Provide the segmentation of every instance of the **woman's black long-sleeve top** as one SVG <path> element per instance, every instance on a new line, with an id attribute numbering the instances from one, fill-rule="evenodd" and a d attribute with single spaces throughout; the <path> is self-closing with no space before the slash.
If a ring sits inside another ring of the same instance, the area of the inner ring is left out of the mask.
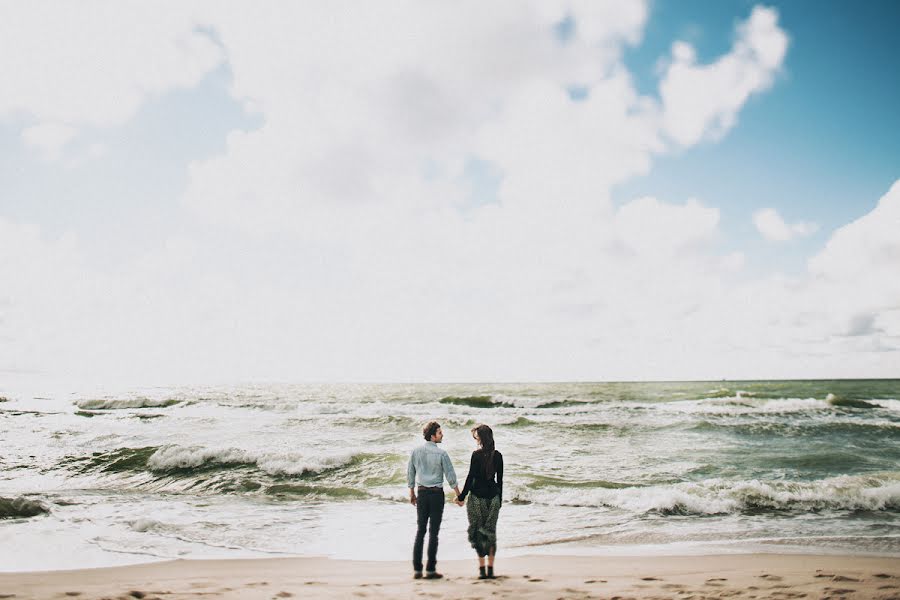
<path id="1" fill-rule="evenodd" d="M 502 503 L 503 467 L 503 458 L 501 452 L 494 450 L 493 457 L 494 474 L 490 479 L 485 476 L 485 455 L 481 449 L 472 452 L 469 469 L 464 487 L 458 498 L 463 501 L 469 492 L 481 498 L 492 498 L 499 495 Z"/>

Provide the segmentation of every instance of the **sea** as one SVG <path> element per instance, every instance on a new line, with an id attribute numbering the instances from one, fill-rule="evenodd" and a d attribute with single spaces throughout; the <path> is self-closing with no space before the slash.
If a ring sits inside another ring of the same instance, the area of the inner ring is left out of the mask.
<path id="1" fill-rule="evenodd" d="M 462 486 L 474 445 L 469 429 L 483 423 L 491 426 L 505 463 L 503 503 L 498 524 L 498 557 L 529 554 L 631 555 L 749 553 L 831 553 L 900 556 L 900 380 L 605 383 L 226 385 L 25 391 L 0 387 L 0 571 L 83 568 L 181 558 L 309 556 L 372 560 L 410 560 L 416 520 L 405 483 L 409 452 L 422 442 L 423 424 L 436 419 L 444 429 L 444 442 Z M 475 558 L 467 542 L 465 509 L 454 506 L 448 485 L 438 560 Z"/>

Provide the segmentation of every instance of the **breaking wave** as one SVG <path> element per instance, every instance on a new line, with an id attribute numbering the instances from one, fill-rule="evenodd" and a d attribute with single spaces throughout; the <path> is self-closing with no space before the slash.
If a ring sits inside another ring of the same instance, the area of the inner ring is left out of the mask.
<path id="1" fill-rule="evenodd" d="M 10 498 L 0 497 L 0 519 L 27 518 L 49 513 L 51 511 L 44 504 L 38 501 L 23 497 Z"/>
<path id="2" fill-rule="evenodd" d="M 294 453 L 257 453 L 235 448 L 213 448 L 171 445 L 159 447 L 123 448 L 111 452 L 98 454 L 86 460 L 86 469 L 109 472 L 144 471 L 166 474 L 180 474 L 185 475 L 213 470 L 222 470 L 240 467 L 254 467 L 267 474 L 275 476 L 301 476 L 315 474 L 347 465 L 372 455 L 347 453 L 313 456 L 306 456 Z"/>
<path id="3" fill-rule="evenodd" d="M 489 394 L 483 396 L 466 396 L 462 397 L 454 396 L 448 396 L 440 399 L 438 403 L 446 404 L 466 406 L 474 408 L 493 408 L 505 406 L 514 406 L 503 402 L 495 402 Z"/>
<path id="4" fill-rule="evenodd" d="M 664 411 L 695 414 L 745 415 L 758 414 L 782 414 L 816 412 L 839 409 L 866 409 L 881 408 L 881 404 L 859 400 L 841 400 L 830 394 L 824 399 L 810 398 L 781 398 L 761 399 L 738 395 L 698 400 L 675 401 L 652 406 L 637 404 L 631 406 L 642 409 L 653 408 Z"/>
<path id="5" fill-rule="evenodd" d="M 151 408 L 161 408 L 175 405 L 181 403 L 183 400 L 168 398 L 147 398 L 139 397 L 137 398 L 116 398 L 84 399 L 76 401 L 74 405 L 83 410 L 105 410 L 128 409 Z"/>
<path id="6" fill-rule="evenodd" d="M 825 400 L 829 405 L 837 407 L 866 409 L 877 408 L 879 407 L 875 404 L 859 399 L 845 398 L 829 393 Z"/>
<path id="7" fill-rule="evenodd" d="M 796 422 L 766 421 L 757 421 L 751 422 L 730 420 L 701 420 L 689 428 L 693 431 L 712 431 L 723 430 L 746 435 L 774 435 L 792 437 L 808 437 L 838 434 L 861 435 L 883 437 L 892 437 L 900 434 L 900 422 L 885 420 L 872 421 L 814 420 Z"/>
<path id="8" fill-rule="evenodd" d="M 542 489 L 538 494 L 522 489 L 513 496 L 512 501 L 540 503 L 551 502 L 558 505 L 584 507 L 603 507 L 626 510 L 635 513 L 656 513 L 668 515 L 708 515 L 765 512 L 815 512 L 827 510 L 844 511 L 890 511 L 900 509 L 900 472 L 868 476 L 842 476 L 810 482 L 764 481 L 729 481 L 716 479 L 695 483 L 613 489 L 608 488 L 571 490 L 561 489 L 554 491 Z"/>

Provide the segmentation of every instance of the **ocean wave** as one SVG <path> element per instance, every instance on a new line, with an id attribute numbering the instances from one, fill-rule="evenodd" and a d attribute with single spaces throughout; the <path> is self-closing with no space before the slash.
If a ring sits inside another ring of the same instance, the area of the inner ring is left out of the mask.
<path id="1" fill-rule="evenodd" d="M 540 424 L 539 422 L 528 418 L 523 416 L 519 416 L 514 420 L 506 422 L 500 423 L 499 422 L 499 426 L 516 428 L 521 427 L 526 427 Z"/>
<path id="2" fill-rule="evenodd" d="M 216 448 L 169 446 L 163 446 L 147 458 L 147 466 L 151 471 L 164 472 L 201 469 L 209 467 L 228 466 L 253 466 L 270 475 L 277 476 L 300 476 L 314 474 L 344 466 L 365 455 L 346 453 L 312 456 L 295 453 L 256 453 L 241 449 L 231 448 Z"/>
<path id="3" fill-rule="evenodd" d="M 128 409 L 151 408 L 162 408 L 172 406 L 181 403 L 182 400 L 171 398 L 153 398 L 137 397 L 135 398 L 114 398 L 84 399 L 75 401 L 75 405 L 82 410 L 107 410 Z"/>
<path id="4" fill-rule="evenodd" d="M 23 497 L 10 498 L 0 497 L 0 519 L 27 518 L 49 513 L 51 511 L 44 504 L 39 501 Z"/>
<path id="5" fill-rule="evenodd" d="M 612 482 L 603 480 L 568 480 L 561 477 L 557 477 L 541 475 L 530 475 L 531 481 L 526 484 L 526 487 L 534 489 L 557 488 L 583 488 L 594 489 L 598 488 L 605 489 L 620 489 L 630 487 L 627 483 Z"/>
<path id="6" fill-rule="evenodd" d="M 169 445 L 160 447 L 121 448 L 107 453 L 99 453 L 87 458 L 74 459 L 69 462 L 82 465 L 83 470 L 119 473 L 124 472 L 148 472 L 161 475 L 188 476 L 209 471 L 219 471 L 245 467 L 256 469 L 271 476 L 310 476 L 356 463 L 374 456 L 369 454 L 353 453 L 343 453 L 312 455 L 305 455 L 298 453 L 261 453 L 230 447 L 220 448 Z"/>
<path id="7" fill-rule="evenodd" d="M 813 412 L 819 412 L 829 410 L 855 408 L 864 408 L 862 404 L 872 408 L 877 405 L 860 401 L 849 401 L 845 404 L 834 404 L 827 399 L 807 398 L 781 398 L 761 399 L 736 395 L 727 397 L 693 400 L 677 401 L 653 405 L 635 405 L 635 407 L 649 408 L 663 411 L 693 414 L 727 415 L 774 414 L 783 414 Z"/>
<path id="8" fill-rule="evenodd" d="M 245 451 L 232 448 L 219 449 L 198 447 L 164 446 L 157 449 L 147 457 L 146 466 L 151 471 L 163 472 L 187 470 L 195 471 L 203 467 L 209 467 L 223 465 L 252 465 L 256 463 Z"/>
<path id="9" fill-rule="evenodd" d="M 547 401 L 539 402 L 533 407 L 540 409 L 554 409 L 576 407 L 591 407 L 602 403 L 600 402 L 594 402 L 579 400 L 549 400 Z"/>
<path id="10" fill-rule="evenodd" d="M 291 499 L 299 497 L 306 499 L 323 497 L 325 498 L 348 499 L 364 499 L 370 497 L 368 493 L 362 490 L 351 487 L 325 486 L 317 485 L 293 484 L 275 484 L 266 487 L 264 491 L 266 495 L 278 497 L 285 497 Z"/>
<path id="11" fill-rule="evenodd" d="M 91 418 L 99 415 L 108 414 L 108 413 L 101 411 L 93 411 L 77 410 L 74 414 L 81 417 Z"/>
<path id="12" fill-rule="evenodd" d="M 826 396 L 825 400 L 829 405 L 837 407 L 848 408 L 857 408 L 862 409 L 877 408 L 877 405 L 860 399 L 847 398 L 841 397 L 831 393 Z"/>
<path id="13" fill-rule="evenodd" d="M 335 425 L 358 426 L 365 427 L 385 425 L 395 427 L 409 428 L 413 425 L 417 425 L 419 422 L 411 417 L 393 414 L 386 415 L 370 414 L 361 414 L 357 415 L 341 415 L 332 423 Z"/>
<path id="14" fill-rule="evenodd" d="M 847 420 L 813 420 L 796 422 L 768 421 L 757 421 L 749 422 L 745 420 L 730 420 L 704 420 L 697 422 L 690 427 L 690 431 L 726 431 L 746 435 L 776 435 L 792 437 L 808 437 L 839 434 L 880 435 L 893 436 L 900 432 L 900 422 L 881 420 L 851 421 Z"/>
<path id="15" fill-rule="evenodd" d="M 134 531 L 143 533 L 158 530 L 165 526 L 159 521 L 147 518 L 142 518 L 127 522 L 130 528 L 130 529 Z"/>
<path id="16" fill-rule="evenodd" d="M 704 398 L 714 399 L 723 398 L 751 398 L 760 396 L 759 392 L 748 391 L 744 390 L 732 390 L 728 388 L 719 388 L 710 390 L 703 395 Z"/>
<path id="17" fill-rule="evenodd" d="M 695 483 L 613 489 L 541 489 L 538 493 L 521 488 L 512 497 L 512 501 L 582 507 L 605 507 L 625 510 L 636 513 L 656 513 L 670 515 L 710 515 L 774 511 L 785 512 L 815 512 L 825 510 L 860 511 L 880 511 L 900 509 L 900 473 L 860 476 L 843 476 L 808 482 L 764 481 L 731 481 L 716 479 Z"/>
<path id="18" fill-rule="evenodd" d="M 508 404 L 501 401 L 494 401 L 490 395 L 479 395 L 477 396 L 447 396 L 442 398 L 437 402 L 444 404 L 467 406 L 473 408 L 485 408 L 510 407 L 514 405 Z"/>
<path id="19" fill-rule="evenodd" d="M 446 396 L 437 401 L 444 404 L 463 406 L 474 408 L 514 408 L 531 409 L 554 408 L 576 405 L 592 404 L 591 402 L 567 400 L 560 400 L 552 398 L 509 396 L 500 394 L 492 395 L 456 396 Z"/>
<path id="20" fill-rule="evenodd" d="M 892 399 L 870 399 L 869 402 L 879 407 L 879 408 L 886 409 L 893 412 L 900 412 L 900 400 Z"/>

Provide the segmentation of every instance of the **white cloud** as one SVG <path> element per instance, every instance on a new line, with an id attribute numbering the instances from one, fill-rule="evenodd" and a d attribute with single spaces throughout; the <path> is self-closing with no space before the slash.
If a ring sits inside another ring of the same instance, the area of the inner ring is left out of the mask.
<path id="1" fill-rule="evenodd" d="M 653 198 L 648 197 L 632 201 L 619 209 L 616 216 L 616 225 L 624 243 L 631 248 L 640 252 L 670 254 L 684 248 L 689 248 L 701 243 L 710 241 L 716 233 L 719 216 L 719 209 L 703 207 L 698 201 L 691 199 L 683 206 L 663 204 Z"/>
<path id="2" fill-rule="evenodd" d="M 815 233 L 818 229 L 818 225 L 810 222 L 800 222 L 792 224 L 786 223 L 776 209 L 772 208 L 765 208 L 754 213 L 753 218 L 753 222 L 760 234 L 768 240 L 773 241 L 788 241 L 797 237 L 804 237 Z"/>
<path id="3" fill-rule="evenodd" d="M 809 260 L 809 271 L 829 298 L 833 317 L 838 322 L 832 330 L 856 331 L 861 321 L 876 326 L 884 319 L 896 325 L 896 316 L 900 311 L 900 179 L 882 198 L 871 212 L 834 232 L 822 251 Z M 894 326 L 892 335 L 900 335 L 900 331 Z"/>
<path id="4" fill-rule="evenodd" d="M 503 170 L 502 198 L 507 203 L 545 202 L 547 197 L 602 203 L 609 184 L 649 168 L 649 152 L 660 147 L 648 115 L 654 111 L 649 101 L 639 99 L 617 61 L 623 44 L 638 40 L 646 15 L 645 3 L 538 2 L 518 5 L 462 3 L 442 7 L 412 3 L 357 7 L 334 20 L 333 7 L 287 4 L 263 16 L 230 6 L 209 13 L 228 53 L 237 98 L 250 98 L 265 114 L 266 126 L 253 132 L 232 134 L 227 155 L 192 165 L 186 202 L 201 214 L 261 232 L 268 230 L 322 231 L 320 219 L 346 221 L 341 214 L 345 205 L 380 204 L 384 207 L 372 214 L 438 205 L 461 193 L 456 183 L 466 161 L 475 156 Z M 575 37 L 563 45 L 555 38 L 552 25 L 569 13 L 577 22 Z M 572 83 L 591 85 L 591 98 L 585 103 L 573 103 L 564 88 Z M 425 161 L 436 167 L 437 177 L 424 177 Z M 406 197 L 406 190 L 421 197 Z"/>
<path id="5" fill-rule="evenodd" d="M 865 301 L 836 291 L 854 280 L 851 235 L 838 232 L 805 278 L 741 282 L 742 254 L 720 249 L 719 212 L 714 206 L 680 198 L 639 198 L 615 208 L 609 198 L 612 186 L 651 169 L 654 156 L 667 151 L 666 135 L 687 146 L 729 126 L 749 95 L 766 88 L 783 59 L 783 36 L 772 11 L 757 8 L 739 30 L 734 50 L 709 66 L 697 66 L 691 48 L 680 45 L 662 86 L 663 104 L 637 93 L 621 60 L 623 47 L 641 40 L 646 4 L 556 2 L 429 5 L 399 2 L 390 4 L 283 3 L 261 12 L 256 5 L 210 3 L 149 19 L 149 30 L 125 57 L 112 57 L 115 76 L 84 72 L 93 88 L 51 70 L 57 89 L 72 89 L 73 103 L 22 92 L 0 110 L 24 110 L 47 122 L 112 124 L 128 117 L 148 97 L 177 85 L 190 85 L 227 55 L 235 98 L 260 112 L 263 124 L 257 131 L 232 131 L 223 154 L 191 164 L 184 203 L 199 219 L 195 228 L 188 217 L 161 246 L 113 272 L 94 269 L 75 237 L 52 238 L 39 230 L 0 219 L 0 281 L 14 283 L 0 288 L 0 366 L 35 367 L 84 376 L 115 375 L 129 379 L 446 380 L 747 377 L 886 373 L 888 352 L 899 332 L 889 283 L 870 290 Z M 501 176 L 497 202 L 459 210 L 471 190 L 463 175 L 470 159 L 485 161 Z M 672 132 L 680 101 L 673 85 L 686 74 L 707 82 L 709 102 L 684 131 Z M 575 22 L 573 39 L 559 43 L 552 26 L 568 14 Z M 69 51 L 93 66 L 104 62 L 79 50 L 71 32 L 60 32 Z M 101 29 L 99 45 L 107 50 L 129 46 Z M 157 73 L 152 48 L 189 63 L 182 68 L 166 58 Z M 565 91 L 572 83 L 587 87 L 587 98 L 574 102 Z M 222 47 L 192 28 L 210 26 Z M 829 343 L 828 364 L 811 364 Z M 892 252 L 886 238 L 870 259 Z M 831 312 L 831 295 L 840 299 L 840 310 Z"/>
<path id="6" fill-rule="evenodd" d="M 897 222 L 899 182 L 872 213 L 836 232 L 803 277 L 730 281 L 742 257 L 714 253 L 718 212 L 694 201 L 675 205 L 647 198 L 624 205 L 615 215 L 615 227 L 599 234 L 596 225 L 571 222 L 558 234 L 559 219 L 533 224 L 516 239 L 500 208 L 489 207 L 493 220 L 439 222 L 410 231 L 410 222 L 384 223 L 358 246 L 341 243 L 338 249 L 300 242 L 274 247 L 237 237 L 172 237 L 164 246 L 117 272 L 104 274 L 88 266 L 76 238 L 49 239 L 36 228 L 0 221 L 0 280 L 7 282 L 0 300 L 0 365 L 6 368 L 41 368 L 83 377 L 101 374 L 128 380 L 323 379 L 359 380 L 788 377 L 887 376 L 895 366 L 900 339 L 900 288 L 895 275 L 900 267 L 893 227 Z M 639 214 L 647 229 L 629 227 Z"/>
<path id="7" fill-rule="evenodd" d="M 853 222 L 838 229 L 830 238 L 823 251 L 811 259 L 809 267 L 811 272 L 819 276 L 833 279 L 848 278 L 876 277 L 890 273 L 897 274 L 895 270 L 900 262 L 900 179 L 883 195 L 874 210 Z M 860 264 L 866 265 L 866 269 L 859 269 Z M 898 281 L 899 276 L 890 278 Z"/>
<path id="8" fill-rule="evenodd" d="M 172 3 L 164 6 L 129 0 L 120 1 L 92 0 L 76 3 L 37 0 L 26 2 L 0 2 L 0 77 L 4 90 L 0 97 L 0 116 L 24 113 L 39 121 L 63 122 L 75 127 L 83 124 L 105 126 L 120 124 L 133 116 L 146 98 L 161 94 L 175 87 L 190 87 L 223 60 L 221 50 L 209 36 L 196 28 L 202 23 L 196 17 L 190 3 Z"/>
<path id="9" fill-rule="evenodd" d="M 36 151 L 46 160 L 54 160 L 59 158 L 65 145 L 75 137 L 77 130 L 73 127 L 59 123 L 48 122 L 26 128 L 21 133 L 24 145 Z"/>
<path id="10" fill-rule="evenodd" d="M 732 128 L 736 122 L 738 112 L 752 95 L 769 88 L 784 59 L 788 44 L 788 36 L 778 25 L 778 12 L 774 9 L 756 5 L 747 21 L 739 24 L 732 51 L 708 65 L 696 64 L 696 51 L 686 42 L 676 42 L 672 48 L 672 60 L 659 87 L 663 103 L 663 126 L 667 135 L 682 146 L 690 146 L 706 138 L 716 139 Z"/>

